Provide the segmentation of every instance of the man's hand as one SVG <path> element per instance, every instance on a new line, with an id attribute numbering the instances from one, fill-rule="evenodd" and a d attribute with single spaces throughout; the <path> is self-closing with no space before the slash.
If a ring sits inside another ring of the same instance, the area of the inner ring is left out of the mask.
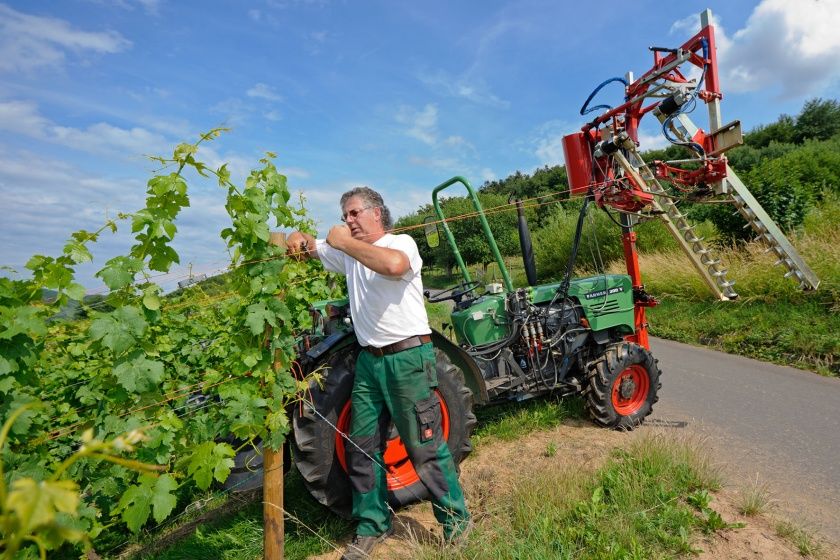
<path id="1" fill-rule="evenodd" d="M 305 233 L 297 231 L 288 236 L 286 242 L 287 249 L 286 251 L 287 255 L 298 260 L 302 260 L 311 256 L 311 252 L 315 250 L 316 243 L 314 237 Z"/>
<path id="2" fill-rule="evenodd" d="M 327 243 L 334 248 L 343 251 L 346 246 L 348 240 L 353 240 L 350 228 L 346 225 L 336 225 L 330 229 L 326 239 Z"/>

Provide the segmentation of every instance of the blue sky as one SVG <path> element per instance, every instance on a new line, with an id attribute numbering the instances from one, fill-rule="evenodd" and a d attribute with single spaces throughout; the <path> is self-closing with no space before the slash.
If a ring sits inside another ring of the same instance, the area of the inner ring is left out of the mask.
<path id="1" fill-rule="evenodd" d="M 710 7 L 716 19 L 724 122 L 740 118 L 746 130 L 796 112 L 811 96 L 837 98 L 840 67 L 840 0 L 570 2 L 278 0 L 232 1 L 118 0 L 0 1 L 0 199 L 4 210 L 0 223 L 0 263 L 24 273 L 23 265 L 31 254 L 57 254 L 71 231 L 96 228 L 108 216 L 142 207 L 145 183 L 156 167 L 144 155 L 170 153 L 173 146 L 218 125 L 233 129 L 199 154 L 212 165 L 229 162 L 235 177 L 243 177 L 265 151 L 274 151 L 294 190 L 303 192 L 322 235 L 337 220 L 339 194 L 354 186 L 368 185 L 381 191 L 397 217 L 428 201 L 431 188 L 454 175 L 464 175 L 475 184 L 563 162 L 559 138 L 581 126 L 580 106 L 594 87 L 607 78 L 646 71 L 653 62 L 647 46 L 679 46 L 699 29 L 698 13 Z M 190 207 L 179 220 L 176 246 L 182 261 L 169 283 L 182 276 L 191 264 L 193 272 L 213 272 L 223 267 L 228 259 L 218 233 L 225 226 L 224 193 L 212 183 L 193 182 Z M 80 280 L 93 291 L 102 287 L 92 276 L 106 259 L 125 252 L 131 243 L 125 232 L 104 238 L 94 246 L 95 262 L 79 268 Z M 664 145 L 655 125 L 643 121 L 642 150 Z M 616 104 L 622 91 L 607 87 L 598 100 Z"/>

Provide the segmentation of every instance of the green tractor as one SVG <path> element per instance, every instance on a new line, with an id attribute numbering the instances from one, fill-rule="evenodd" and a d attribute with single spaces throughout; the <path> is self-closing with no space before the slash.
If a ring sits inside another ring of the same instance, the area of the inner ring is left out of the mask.
<path id="1" fill-rule="evenodd" d="M 531 287 L 513 287 L 476 193 L 465 179 L 456 177 L 433 189 L 433 202 L 437 217 L 462 273 L 462 283 L 426 298 L 431 302 L 451 300 L 454 305 L 451 317 L 455 342 L 437 331 L 432 334 L 437 356 L 438 396 L 441 402 L 444 434 L 457 465 L 471 452 L 470 436 L 476 422 L 472 406 L 517 401 L 548 394 L 565 395 L 582 394 L 593 421 L 605 427 L 630 430 L 641 423 L 650 412 L 660 386 L 660 371 L 648 348 L 644 308 L 654 303 L 631 275 L 605 275 L 571 280 L 575 256 L 571 255 L 565 278 L 556 284 L 534 285 L 534 265 L 527 225 L 520 218 L 520 237 Z M 291 411 L 292 429 L 291 456 L 309 491 L 318 501 L 343 516 L 350 515 L 351 493 L 346 471 L 345 449 L 352 411 L 350 405 L 355 360 L 359 350 L 345 301 L 318 302 L 312 309 L 314 328 L 301 340 L 300 363 L 305 372 L 321 371 L 323 383 L 312 383 L 304 400 Z M 461 183 L 469 193 L 505 283 L 482 286 L 470 277 L 438 201 L 439 192 L 456 183 Z M 425 498 L 425 490 L 413 468 L 393 425 L 384 456 L 390 502 L 397 507 Z M 433 224 L 427 224 L 427 237 L 433 245 L 439 236 Z M 629 227 L 625 228 L 625 244 L 636 256 Z M 579 244 L 585 202 L 578 224 L 575 247 Z"/>

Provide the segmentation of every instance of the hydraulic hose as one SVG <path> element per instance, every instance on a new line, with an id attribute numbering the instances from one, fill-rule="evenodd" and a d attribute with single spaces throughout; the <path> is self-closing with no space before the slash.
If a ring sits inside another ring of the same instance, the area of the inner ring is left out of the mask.
<path id="1" fill-rule="evenodd" d="M 584 103 L 580 110 L 580 114 L 584 115 L 599 109 L 610 110 L 612 107 L 608 105 L 599 105 L 589 108 L 588 105 L 597 93 L 606 85 L 613 82 L 619 82 L 624 83 L 625 87 L 629 85 L 626 79 L 622 77 L 614 77 L 604 81 L 594 89 Z"/>
<path id="2" fill-rule="evenodd" d="M 572 247 L 563 280 L 557 291 L 549 304 L 548 308 L 551 308 L 556 300 L 560 298 L 565 304 L 570 286 L 572 273 L 576 262 L 577 255 L 582 233 L 583 224 L 587 209 L 590 202 L 594 196 L 591 190 L 585 197 L 579 214 L 574 238 Z"/>

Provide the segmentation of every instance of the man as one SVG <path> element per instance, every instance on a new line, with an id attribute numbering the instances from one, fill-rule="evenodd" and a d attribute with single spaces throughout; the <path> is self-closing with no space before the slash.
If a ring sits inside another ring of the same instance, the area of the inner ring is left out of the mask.
<path id="1" fill-rule="evenodd" d="M 346 275 L 351 314 L 356 335 L 363 350 L 358 355 L 351 401 L 352 415 L 347 458 L 348 471 L 353 491 L 353 517 L 358 520 L 356 535 L 342 558 L 348 560 L 367 558 L 375 546 L 393 532 L 387 501 L 386 474 L 382 460 L 389 419 L 393 420 L 419 477 L 431 494 L 435 516 L 443 525 L 446 541 L 461 540 L 471 523 L 452 457 L 442 435 L 439 403 L 433 391 L 437 383 L 434 352 L 424 303 L 421 276 L 422 262 L 415 241 L 409 235 L 394 235 L 386 232 L 392 227 L 390 213 L 379 194 L 365 186 L 346 192 L 341 198 L 342 220 L 345 224 L 332 227 L 325 240 L 316 240 L 310 235 L 296 231 L 287 238 L 288 252 L 320 259 L 327 270 Z"/>

